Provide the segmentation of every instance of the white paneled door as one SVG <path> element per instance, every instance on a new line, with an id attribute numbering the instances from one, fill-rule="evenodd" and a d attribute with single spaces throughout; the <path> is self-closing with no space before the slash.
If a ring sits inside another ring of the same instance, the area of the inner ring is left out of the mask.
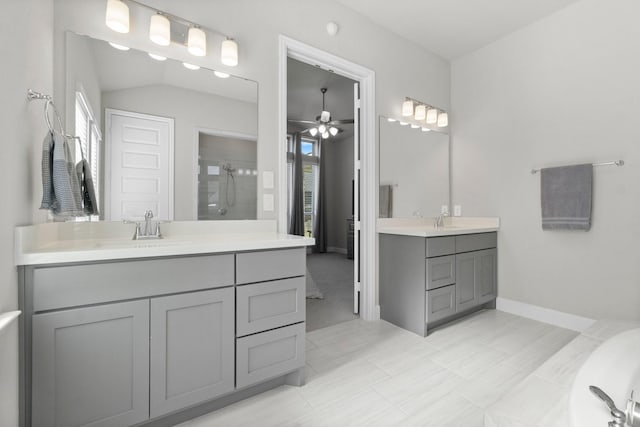
<path id="1" fill-rule="evenodd" d="M 353 191 L 353 199 L 354 243 L 354 313 L 359 315 L 360 309 L 360 293 L 361 289 L 360 270 L 360 232 L 361 228 L 360 207 L 360 170 L 361 166 L 360 157 L 360 100 L 359 83 L 354 83 L 354 165 L 353 174 L 354 178 Z"/>
<path id="2" fill-rule="evenodd" d="M 153 210 L 155 220 L 173 220 L 173 155 L 174 123 L 173 119 L 112 109 L 105 109 L 106 132 L 105 155 L 106 176 L 105 183 L 105 219 L 113 221 L 126 220 L 142 220 L 146 210 Z"/>

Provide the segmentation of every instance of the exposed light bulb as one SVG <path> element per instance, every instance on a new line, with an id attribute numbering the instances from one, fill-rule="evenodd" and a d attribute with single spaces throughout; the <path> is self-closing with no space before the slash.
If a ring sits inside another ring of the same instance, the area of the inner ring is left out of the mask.
<path id="1" fill-rule="evenodd" d="M 315 137 L 317 135 L 318 131 L 318 129 L 316 128 L 312 128 L 308 130 L 312 137 L 313 136 Z"/>
<path id="2" fill-rule="evenodd" d="M 329 130 L 330 134 L 333 136 L 337 135 L 339 131 L 336 127 L 330 127 Z"/>
<path id="3" fill-rule="evenodd" d="M 393 118 L 387 118 L 387 121 L 390 122 L 396 122 L 397 120 Z"/>
<path id="4" fill-rule="evenodd" d="M 437 126 L 440 127 L 444 127 L 448 126 L 448 114 L 445 112 L 438 114 L 437 122 Z"/>
<path id="5" fill-rule="evenodd" d="M 159 13 L 152 16 L 150 21 L 149 36 L 150 40 L 159 45 L 164 46 L 168 46 L 171 40 L 170 35 L 170 23 L 169 18 Z"/>
<path id="6" fill-rule="evenodd" d="M 415 114 L 414 116 L 415 120 L 421 121 L 425 119 L 426 117 L 426 106 L 424 105 L 418 105 L 415 109 Z"/>
<path id="7" fill-rule="evenodd" d="M 322 138 L 325 139 L 329 138 L 329 132 L 325 131 L 326 132 L 322 133 Z"/>
<path id="8" fill-rule="evenodd" d="M 206 34 L 201 28 L 197 27 L 190 27 L 188 33 L 188 38 L 187 49 L 189 53 L 195 56 L 206 56 Z"/>
<path id="9" fill-rule="evenodd" d="M 109 42 L 109 45 L 118 50 L 125 51 L 131 50 L 130 49 L 130 48 L 126 46 L 118 44 L 111 42 Z"/>
<path id="10" fill-rule="evenodd" d="M 412 116 L 414 112 L 413 109 L 413 101 L 411 100 L 407 100 L 403 102 L 402 107 L 402 116 L 406 117 L 411 116 Z"/>
<path id="11" fill-rule="evenodd" d="M 183 61 L 183 66 L 188 69 L 191 70 L 199 70 L 200 68 L 200 66 L 184 62 Z"/>
<path id="12" fill-rule="evenodd" d="M 230 74 L 215 70 L 213 74 L 219 78 L 229 78 L 230 76 Z"/>
<path id="13" fill-rule="evenodd" d="M 238 46 L 236 42 L 232 39 L 227 39 L 222 42 L 221 49 L 221 61 L 224 65 L 231 66 L 238 66 Z"/>
<path id="14" fill-rule="evenodd" d="M 108 0 L 107 3 L 105 23 L 109 28 L 118 33 L 128 33 L 130 29 L 129 20 L 129 9 L 127 5 L 120 0 Z"/>
<path id="15" fill-rule="evenodd" d="M 159 61 L 164 61 L 168 58 L 167 57 L 160 55 L 152 53 L 149 52 L 148 55 L 153 59 Z"/>
<path id="16" fill-rule="evenodd" d="M 327 128 L 326 129 L 326 125 L 322 124 L 318 127 L 318 131 L 322 134 L 325 133 Z"/>
<path id="17" fill-rule="evenodd" d="M 424 127 L 421 128 L 422 132 L 427 132 L 431 131 L 431 129 Z"/>
<path id="18" fill-rule="evenodd" d="M 438 110 L 434 108 L 431 108 L 427 111 L 426 116 L 426 123 L 429 124 L 435 124 L 437 121 L 438 114 Z"/>

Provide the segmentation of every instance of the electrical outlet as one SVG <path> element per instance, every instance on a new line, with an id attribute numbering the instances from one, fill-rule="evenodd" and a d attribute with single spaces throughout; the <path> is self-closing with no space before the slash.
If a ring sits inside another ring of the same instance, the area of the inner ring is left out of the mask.
<path id="1" fill-rule="evenodd" d="M 454 205 L 454 215 L 455 217 L 459 217 L 462 216 L 462 209 L 461 205 Z"/>
<path id="2" fill-rule="evenodd" d="M 274 211 L 274 195 L 272 194 L 263 194 L 263 211 L 267 212 L 271 212 Z"/>
<path id="3" fill-rule="evenodd" d="M 449 213 L 449 206 L 447 205 L 441 205 L 441 214 L 446 215 L 450 214 Z"/>

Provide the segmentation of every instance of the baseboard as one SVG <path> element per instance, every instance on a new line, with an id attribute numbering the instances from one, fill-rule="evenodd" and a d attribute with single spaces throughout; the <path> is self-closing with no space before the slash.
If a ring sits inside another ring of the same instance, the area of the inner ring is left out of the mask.
<path id="1" fill-rule="evenodd" d="M 345 255 L 347 255 L 347 250 L 346 248 L 332 247 L 327 247 L 326 250 L 328 252 L 337 253 Z"/>
<path id="2" fill-rule="evenodd" d="M 585 330 L 595 323 L 595 320 L 563 312 L 538 306 L 504 298 L 498 297 L 496 301 L 496 309 L 505 312 L 528 318 L 560 327 L 580 332 Z"/>

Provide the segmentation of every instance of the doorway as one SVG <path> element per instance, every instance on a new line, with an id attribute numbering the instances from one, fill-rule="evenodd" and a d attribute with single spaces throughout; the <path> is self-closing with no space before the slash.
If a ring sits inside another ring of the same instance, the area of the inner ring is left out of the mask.
<path id="1" fill-rule="evenodd" d="M 279 125 L 281 141 L 287 141 L 287 60 L 291 58 L 359 82 L 359 101 L 354 102 L 359 109 L 360 125 L 355 124 L 354 134 L 359 136 L 360 141 L 354 163 L 358 171 L 355 178 L 354 197 L 358 202 L 354 203 L 354 277 L 356 295 L 354 308 L 359 308 L 360 316 L 367 321 L 379 318 L 379 309 L 376 303 L 376 236 L 375 232 L 376 180 L 375 110 L 374 93 L 375 80 L 373 71 L 284 36 L 280 36 L 280 99 L 279 108 L 280 118 Z M 287 145 L 283 143 L 279 145 L 279 181 L 278 194 L 279 206 L 278 227 L 281 232 L 289 232 L 287 203 L 288 185 L 286 178 L 288 165 L 287 156 Z M 358 190 L 362 191 L 358 198 Z"/>

